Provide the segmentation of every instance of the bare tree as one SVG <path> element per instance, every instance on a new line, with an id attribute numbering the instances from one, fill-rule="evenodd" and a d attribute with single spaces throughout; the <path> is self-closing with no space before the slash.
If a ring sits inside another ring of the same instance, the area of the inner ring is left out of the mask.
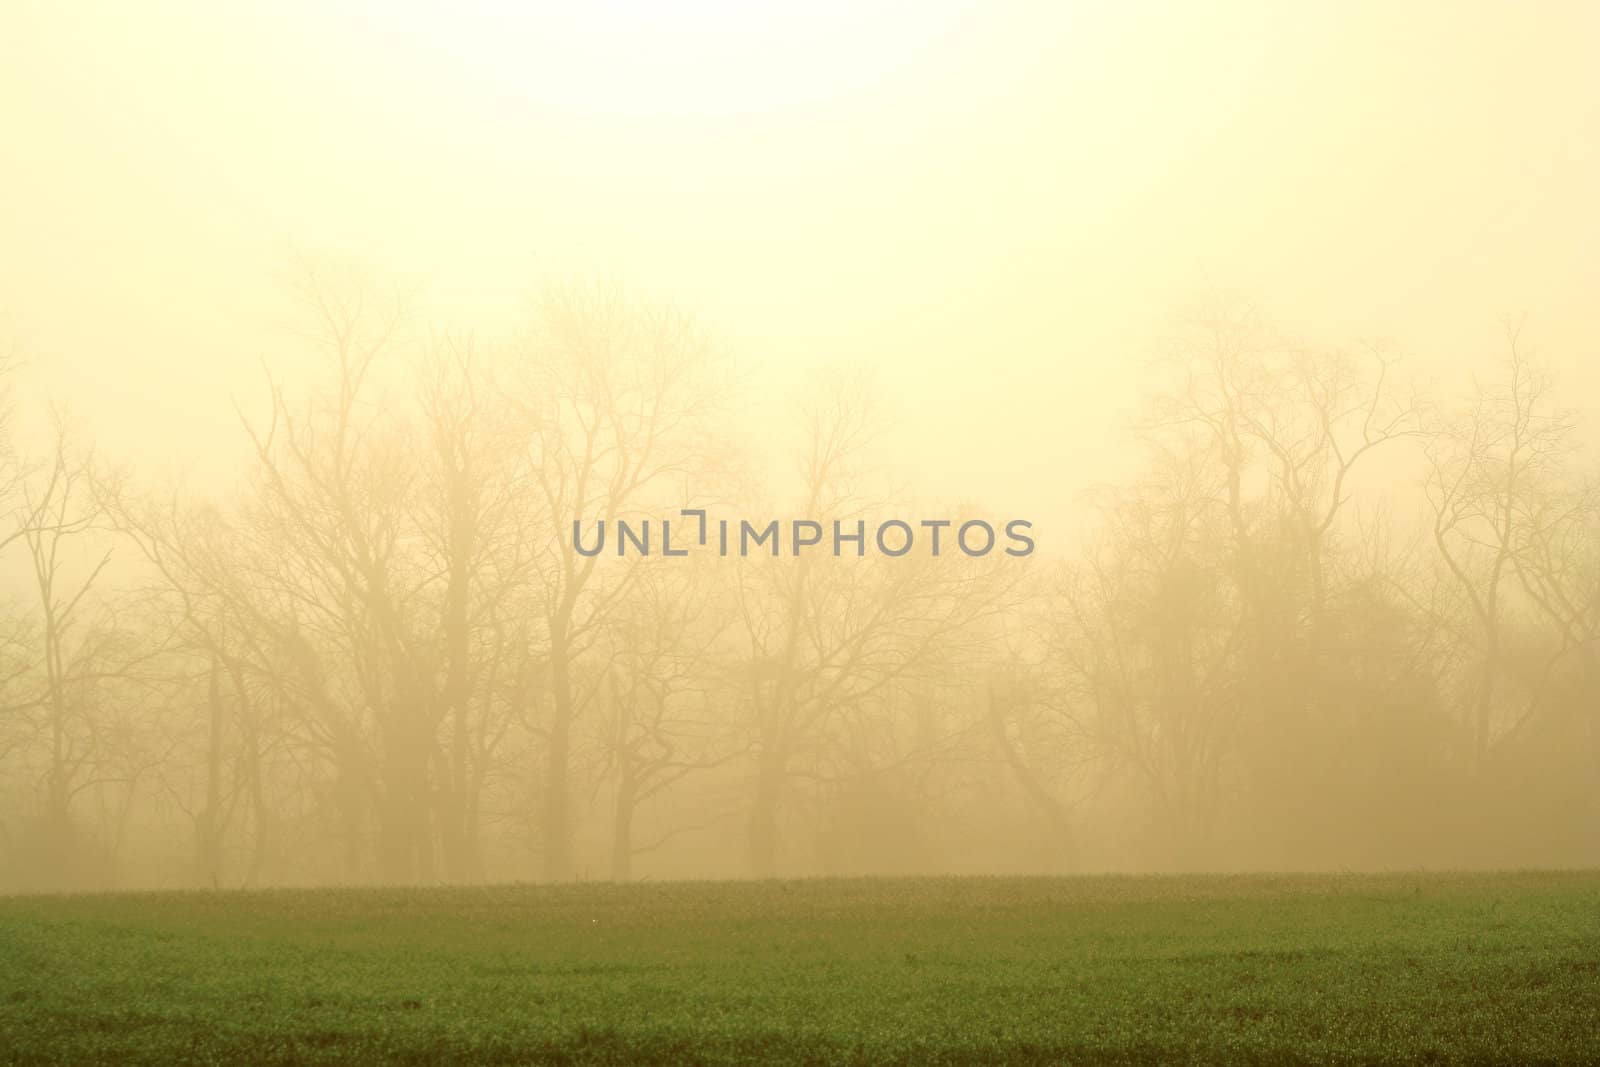
<path id="1" fill-rule="evenodd" d="M 570 536 L 580 522 L 612 527 L 655 506 L 690 506 L 698 497 L 689 486 L 713 460 L 711 419 L 717 400 L 707 340 L 688 318 L 635 299 L 615 287 L 553 291 L 541 302 L 537 327 L 525 345 L 522 380 L 515 396 L 531 440 L 530 480 L 544 541 L 534 558 L 534 582 L 543 622 L 550 708 L 543 730 L 544 760 L 539 795 L 539 829 L 542 874 L 550 880 L 565 879 L 573 873 L 572 766 L 575 722 L 594 690 L 582 691 L 574 670 L 599 639 L 605 622 L 630 590 L 632 567 L 602 567 L 600 557 L 579 555 Z"/>
<path id="2" fill-rule="evenodd" d="M 94 624 L 90 599 L 111 559 L 111 550 L 94 546 L 103 518 L 90 488 L 90 458 L 76 454 L 64 422 L 57 418 L 51 457 L 22 488 L 23 510 L 20 537 L 26 549 L 36 601 L 41 667 L 33 724 L 43 743 L 43 800 L 38 835 L 45 844 L 47 876 L 56 881 L 69 880 L 84 844 L 74 818 L 73 801 L 80 793 L 103 782 L 94 772 L 109 753 L 104 722 L 96 713 L 94 690 L 112 675 L 120 637 L 115 627 Z"/>
<path id="3" fill-rule="evenodd" d="M 989 561 L 974 561 L 950 547 L 948 531 L 942 555 L 934 555 L 931 538 L 900 558 L 822 554 L 760 559 L 741 569 L 739 595 L 742 637 L 749 647 L 749 697 L 753 718 L 754 779 L 749 822 L 750 867 L 756 876 L 769 877 L 778 869 L 780 816 L 792 778 L 809 762 L 815 774 L 841 713 L 860 708 L 964 644 L 977 629 L 1012 603 L 1017 579 Z M 884 509 L 861 492 L 859 464 L 873 437 L 870 406 L 859 382 L 833 382 L 805 416 L 806 433 L 801 462 L 803 501 L 797 514 L 851 531 L 865 532 Z"/>
<path id="4" fill-rule="evenodd" d="M 1173 449 L 1144 486 L 1102 495 L 1103 539 L 1082 564 L 1068 570 L 1060 593 L 1062 609 L 1052 646 L 1065 705 L 1082 716 L 1085 731 L 1101 750 L 1132 767 L 1150 790 L 1162 842 L 1174 860 L 1188 864 L 1209 845 L 1223 789 L 1223 774 L 1229 760 L 1237 757 L 1242 715 L 1242 647 L 1247 621 L 1244 598 L 1232 582 L 1230 524 L 1215 503 L 1215 488 L 1226 478 L 1205 462 L 1205 451 Z"/>
<path id="5" fill-rule="evenodd" d="M 727 673 L 724 636 L 733 619 L 724 587 L 703 563 L 674 564 L 663 561 L 639 573 L 627 602 L 610 623 L 599 729 L 602 777 L 612 785 L 611 877 L 621 882 L 632 878 L 634 858 L 717 819 L 719 812 L 665 826 L 649 840 L 639 840 L 636 830 L 639 813 L 648 803 L 693 774 L 723 765 L 737 754 L 726 702 L 718 691 Z"/>
<path id="6" fill-rule="evenodd" d="M 1552 406 L 1553 379 L 1529 360 L 1521 344 L 1519 326 L 1506 327 L 1508 351 L 1503 381 L 1479 387 L 1469 410 L 1435 433 L 1427 491 L 1432 513 L 1431 536 L 1449 585 L 1466 608 L 1470 642 L 1477 652 L 1474 678 L 1465 703 L 1473 766 L 1482 769 L 1500 732 L 1515 729 L 1538 709 L 1538 689 L 1516 709 L 1512 695 L 1504 691 L 1508 637 L 1515 624 L 1517 578 L 1523 577 L 1522 589 L 1552 597 L 1555 588 L 1538 580 L 1537 560 L 1555 563 L 1543 553 L 1556 547 L 1550 539 L 1559 528 L 1540 529 L 1553 515 L 1548 506 L 1564 476 L 1564 467 L 1573 450 L 1570 417 Z M 1569 641 L 1575 633 L 1563 624 L 1562 632 Z"/>

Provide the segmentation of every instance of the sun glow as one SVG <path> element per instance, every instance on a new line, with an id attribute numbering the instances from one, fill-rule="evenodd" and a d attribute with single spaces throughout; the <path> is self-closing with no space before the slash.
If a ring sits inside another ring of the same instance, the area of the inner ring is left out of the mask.
<path id="1" fill-rule="evenodd" d="M 935 0 L 917 5 L 829 0 L 741 3 L 730 0 L 680 0 L 671 4 L 638 0 L 594 0 L 587 2 L 441 4 L 414 1 L 349 8 L 364 32 L 383 33 L 415 57 L 448 68 L 455 80 L 489 91 L 509 105 L 593 116 L 666 120 L 723 118 L 803 109 L 871 90 L 914 63 L 928 48 L 954 35 L 963 17 L 978 10 L 973 0 Z"/>

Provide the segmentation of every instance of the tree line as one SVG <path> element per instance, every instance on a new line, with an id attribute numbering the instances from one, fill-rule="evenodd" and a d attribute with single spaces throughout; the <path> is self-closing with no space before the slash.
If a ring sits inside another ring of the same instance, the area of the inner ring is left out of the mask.
<path id="1" fill-rule="evenodd" d="M 617 555 L 575 551 L 573 521 L 631 526 L 696 508 L 875 527 L 908 512 L 873 456 L 878 423 L 863 383 L 835 375 L 798 404 L 793 434 L 732 432 L 741 396 L 714 346 L 689 317 L 610 287 L 574 287 L 545 295 L 524 335 L 490 350 L 458 335 L 415 342 L 399 299 L 312 282 L 304 295 L 320 380 L 294 389 L 268 373 L 262 410 L 238 418 L 248 468 L 225 495 L 156 487 L 92 450 L 62 419 L 47 447 L 0 452 L 0 553 L 12 578 L 0 634 L 0 887 L 29 890 L 143 884 L 416 883 L 659 875 L 1581 864 L 1600 858 L 1600 480 L 1557 383 L 1508 328 L 1500 360 L 1463 398 L 1418 388 L 1384 349 L 1320 350 L 1286 341 L 1251 308 L 1227 304 L 1185 319 L 1148 375 L 1151 397 L 1135 429 L 1142 474 L 1081 496 L 1073 539 L 1036 528 L 1037 554 L 841 553 Z M 764 484 L 752 452 L 792 436 L 788 484 Z M 1040 500 L 1072 495 L 1066 484 L 1034 487 Z"/>

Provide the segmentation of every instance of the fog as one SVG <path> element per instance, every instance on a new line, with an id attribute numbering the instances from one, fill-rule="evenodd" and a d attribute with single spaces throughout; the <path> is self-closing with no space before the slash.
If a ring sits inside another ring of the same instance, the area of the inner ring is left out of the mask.
<path id="1" fill-rule="evenodd" d="M 1592 311 L 1600 267 L 1600 82 L 1591 69 L 1600 16 L 1592 5 L 1227 6 L 943 3 L 917 5 L 554 4 L 8 5 L 0 16 L 0 332 L 6 404 L 0 467 L 0 889 L 1080 871 L 1589 866 L 1600 860 L 1600 327 Z"/>

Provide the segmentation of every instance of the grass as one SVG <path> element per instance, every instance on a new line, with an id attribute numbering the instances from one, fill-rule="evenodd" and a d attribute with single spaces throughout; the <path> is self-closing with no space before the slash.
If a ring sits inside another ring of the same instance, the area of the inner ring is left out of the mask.
<path id="1" fill-rule="evenodd" d="M 1134 877 L 888 880 L 130 894 L 0 899 L 0 1063 L 736 1063 L 1600 1062 L 1600 872 L 1469 875 Z"/>

